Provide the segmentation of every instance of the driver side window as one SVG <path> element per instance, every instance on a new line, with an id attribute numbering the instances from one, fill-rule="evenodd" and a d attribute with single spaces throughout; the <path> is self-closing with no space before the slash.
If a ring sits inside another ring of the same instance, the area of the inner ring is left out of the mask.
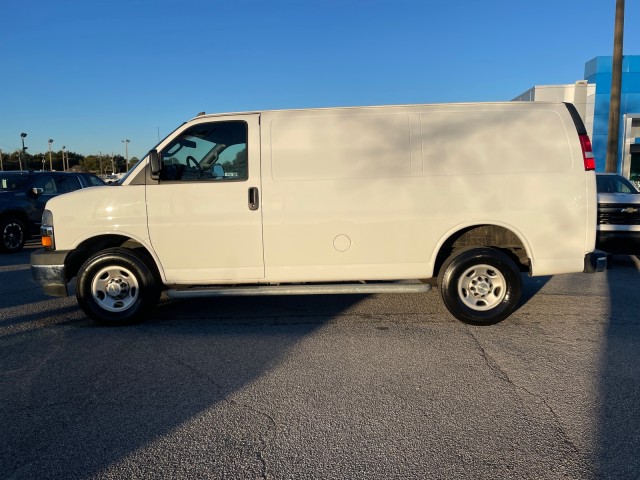
<path id="1" fill-rule="evenodd" d="M 160 181 L 242 181 L 248 179 L 247 144 L 247 123 L 242 121 L 222 121 L 195 125 L 186 130 L 162 151 L 162 166 L 160 174 Z"/>
<path id="2" fill-rule="evenodd" d="M 52 175 L 43 174 L 37 176 L 33 183 L 33 187 L 42 188 L 43 192 L 42 193 L 46 195 L 57 194 L 58 192 L 55 179 Z"/>

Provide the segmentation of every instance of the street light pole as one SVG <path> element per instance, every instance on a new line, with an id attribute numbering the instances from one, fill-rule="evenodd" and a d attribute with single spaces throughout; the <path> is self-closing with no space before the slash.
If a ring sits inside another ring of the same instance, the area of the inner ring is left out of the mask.
<path id="1" fill-rule="evenodd" d="M 65 164 L 65 147 L 63 144 L 62 149 L 62 170 L 65 171 L 67 170 Z"/>
<path id="2" fill-rule="evenodd" d="M 53 142 L 53 139 L 49 139 L 48 141 L 49 147 L 49 157 L 50 171 L 52 171 L 53 170 L 52 165 L 52 153 L 51 146 Z"/>
<path id="3" fill-rule="evenodd" d="M 122 140 L 122 141 L 125 145 L 125 149 L 126 157 L 125 155 L 126 161 L 126 169 L 127 171 L 129 167 L 128 164 L 128 144 L 130 141 L 129 139 Z"/>
<path id="4" fill-rule="evenodd" d="M 616 7 L 614 33 L 614 46 L 612 64 L 612 77 L 610 95 L 610 103 L 606 158 L 605 167 L 605 172 L 616 172 L 618 163 L 618 152 L 621 92 L 622 63 L 623 55 L 623 41 L 625 0 L 616 0 Z"/>
<path id="5" fill-rule="evenodd" d="M 20 134 L 22 143 L 22 148 L 21 152 L 19 156 L 19 166 L 21 171 L 23 169 L 22 162 L 22 156 L 25 156 L 25 163 L 26 161 L 26 151 L 28 147 L 25 147 L 24 140 L 27 135 L 28 134 L 24 132 Z"/>

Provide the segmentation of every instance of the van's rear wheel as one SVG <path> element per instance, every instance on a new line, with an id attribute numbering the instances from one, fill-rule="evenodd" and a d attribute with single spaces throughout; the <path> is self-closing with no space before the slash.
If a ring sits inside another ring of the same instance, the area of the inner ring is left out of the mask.
<path id="1" fill-rule="evenodd" d="M 112 248 L 100 252 L 89 258 L 80 269 L 77 280 L 77 286 L 76 295 L 79 305 L 88 316 L 98 323 L 104 325 L 120 325 L 132 323 L 144 317 L 157 302 L 160 294 L 160 287 L 150 261 L 143 257 L 136 254 L 130 250 L 121 248 Z"/>
<path id="2" fill-rule="evenodd" d="M 492 248 L 473 248 L 451 256 L 442 266 L 438 280 L 441 295 L 446 306 L 450 313 L 463 322 L 476 325 L 488 325 L 502 321 L 511 314 L 516 307 L 521 297 L 522 281 L 520 272 L 514 261 L 499 250 Z"/>

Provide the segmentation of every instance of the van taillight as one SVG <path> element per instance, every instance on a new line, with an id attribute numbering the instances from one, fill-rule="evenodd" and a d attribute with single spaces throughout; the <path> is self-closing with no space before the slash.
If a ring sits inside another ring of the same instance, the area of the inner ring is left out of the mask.
<path id="1" fill-rule="evenodd" d="M 595 170 L 595 160 L 592 148 L 592 145 L 588 135 L 586 134 L 580 134 L 579 137 L 581 145 L 583 156 L 584 165 L 585 171 L 591 171 Z"/>

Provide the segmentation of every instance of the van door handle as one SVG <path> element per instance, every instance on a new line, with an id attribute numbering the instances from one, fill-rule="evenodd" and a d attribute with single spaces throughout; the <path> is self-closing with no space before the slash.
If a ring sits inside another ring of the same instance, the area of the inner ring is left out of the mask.
<path id="1" fill-rule="evenodd" d="M 259 195 L 258 188 L 256 187 L 250 187 L 248 193 L 248 205 L 250 210 L 257 210 L 259 207 Z"/>

